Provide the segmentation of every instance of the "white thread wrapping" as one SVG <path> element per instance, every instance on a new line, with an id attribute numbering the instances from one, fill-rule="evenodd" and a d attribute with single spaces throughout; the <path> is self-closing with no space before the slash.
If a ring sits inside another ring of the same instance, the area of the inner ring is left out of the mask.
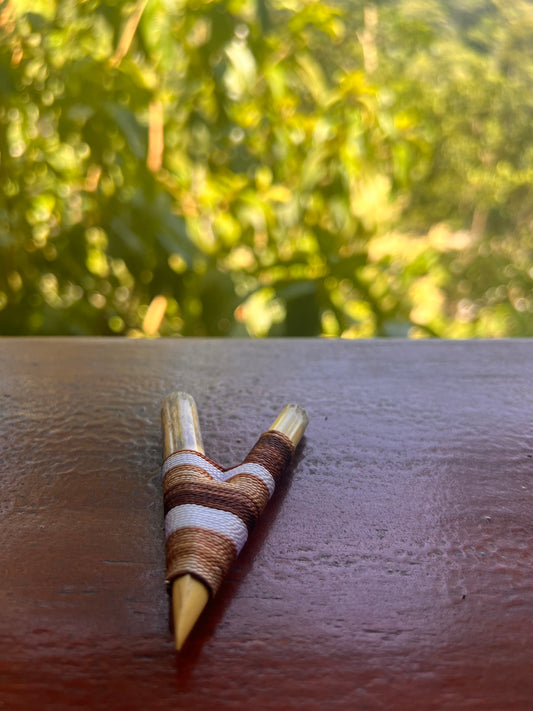
<path id="1" fill-rule="evenodd" d="M 176 531 L 188 527 L 197 527 L 223 534 L 233 541 L 239 554 L 247 539 L 248 535 L 247 527 L 239 517 L 229 512 L 195 504 L 182 504 L 171 509 L 165 517 L 165 534 L 166 538 Z"/>
<path id="2" fill-rule="evenodd" d="M 162 469 L 163 477 L 169 470 L 181 465 L 191 465 L 200 467 L 210 475 L 214 479 L 218 481 L 226 481 L 230 478 L 238 474 L 244 473 L 253 475 L 262 481 L 267 486 L 270 498 L 273 494 L 275 486 L 275 482 L 272 476 L 265 467 L 257 463 L 244 463 L 225 471 L 204 458 L 200 455 L 193 452 L 185 451 L 180 451 L 174 453 L 167 458 L 163 464 Z"/>

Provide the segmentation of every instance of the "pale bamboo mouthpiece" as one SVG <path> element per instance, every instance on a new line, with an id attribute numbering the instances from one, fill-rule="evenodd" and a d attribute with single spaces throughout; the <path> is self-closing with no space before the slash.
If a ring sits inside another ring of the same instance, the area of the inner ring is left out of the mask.
<path id="1" fill-rule="evenodd" d="M 162 409 L 163 450 L 165 458 L 174 452 L 184 449 L 196 451 L 203 454 L 204 451 L 196 404 L 192 396 L 184 392 L 173 392 L 165 398 Z"/>
<path id="2" fill-rule="evenodd" d="M 275 430 L 283 433 L 290 439 L 296 448 L 309 422 L 309 418 L 305 409 L 298 405 L 294 404 L 287 404 L 282 410 L 270 428 L 271 430 Z"/>

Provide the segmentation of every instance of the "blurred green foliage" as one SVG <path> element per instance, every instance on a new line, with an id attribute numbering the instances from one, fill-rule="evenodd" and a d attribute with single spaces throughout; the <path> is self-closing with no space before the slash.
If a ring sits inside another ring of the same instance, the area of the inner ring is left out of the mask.
<path id="1" fill-rule="evenodd" d="M 247 335 L 333 336 L 356 337 L 394 335 L 457 337 L 533 336 L 533 54 L 533 5 L 525 0 L 391 0 L 374 4 L 357 0 L 106 0 L 3 0 L 0 11 L 0 334 Z"/>

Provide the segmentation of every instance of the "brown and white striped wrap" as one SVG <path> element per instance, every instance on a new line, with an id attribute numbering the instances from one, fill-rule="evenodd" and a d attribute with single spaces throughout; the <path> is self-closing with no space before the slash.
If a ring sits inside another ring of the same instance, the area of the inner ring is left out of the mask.
<path id="1" fill-rule="evenodd" d="M 223 468 L 204 455 L 190 450 L 181 450 L 170 455 L 164 462 L 162 467 L 166 542 L 166 577 L 169 587 L 174 579 L 184 574 L 191 574 L 206 584 L 211 594 L 215 594 L 265 507 L 281 475 L 289 463 L 295 448 L 290 439 L 281 432 L 270 430 L 263 433 L 241 465 L 228 469 Z"/>

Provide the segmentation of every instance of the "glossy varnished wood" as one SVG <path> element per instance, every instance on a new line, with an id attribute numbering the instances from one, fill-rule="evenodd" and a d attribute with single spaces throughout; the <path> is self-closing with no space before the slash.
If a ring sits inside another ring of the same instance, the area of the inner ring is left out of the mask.
<path id="1" fill-rule="evenodd" d="M 533 342 L 426 342 L 230 341 L 20 340 L 0 340 L 0 708 L 65 710 L 80 707 L 119 709 L 387 709 L 500 711 L 533 708 L 533 522 Z M 298 402 L 308 410 L 311 421 L 291 467 L 216 599 L 209 604 L 179 656 L 174 652 L 164 581 L 163 518 L 159 469 L 162 458 L 160 411 L 164 396 L 175 389 L 190 392 L 197 402 L 206 452 L 226 466 L 238 463 L 286 402 Z"/>

